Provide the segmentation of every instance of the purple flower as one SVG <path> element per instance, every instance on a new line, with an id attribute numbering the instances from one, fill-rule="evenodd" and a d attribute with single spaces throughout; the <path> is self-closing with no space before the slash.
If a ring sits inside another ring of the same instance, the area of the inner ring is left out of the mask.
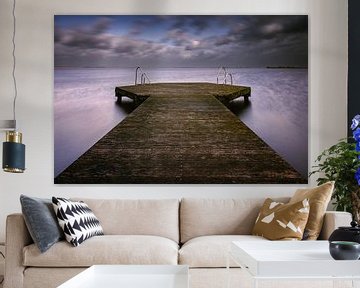
<path id="1" fill-rule="evenodd" d="M 360 122 L 360 115 L 356 115 L 352 120 L 352 122 L 351 129 L 354 130 L 359 126 Z"/>
<path id="2" fill-rule="evenodd" d="M 352 123 L 351 128 L 353 131 L 353 136 L 356 142 L 356 144 L 355 148 L 357 152 L 360 152 L 360 115 L 358 114 L 352 119 Z M 360 186 L 360 166 L 355 173 L 355 178 L 359 186 Z M 357 157 L 359 161 L 360 159 L 360 154 Z"/>
<path id="3" fill-rule="evenodd" d="M 357 128 L 357 129 L 353 131 L 353 136 L 356 142 L 359 142 L 360 140 L 360 128 Z"/>
<path id="4" fill-rule="evenodd" d="M 359 167 L 355 174 L 355 179 L 357 180 L 359 187 L 360 185 L 360 167 Z"/>

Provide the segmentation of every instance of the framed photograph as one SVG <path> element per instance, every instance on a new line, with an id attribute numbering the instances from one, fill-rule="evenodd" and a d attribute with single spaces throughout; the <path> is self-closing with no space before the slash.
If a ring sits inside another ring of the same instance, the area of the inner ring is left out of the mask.
<path id="1" fill-rule="evenodd" d="M 56 15 L 54 21 L 54 184 L 289 184 L 306 184 L 308 178 L 308 15 L 102 15 L 96 16 Z"/>

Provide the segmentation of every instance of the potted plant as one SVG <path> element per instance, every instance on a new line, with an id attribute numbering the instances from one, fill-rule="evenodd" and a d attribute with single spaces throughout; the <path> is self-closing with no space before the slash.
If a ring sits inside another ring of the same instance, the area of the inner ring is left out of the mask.
<path id="1" fill-rule="evenodd" d="M 334 192 L 332 196 L 333 202 L 337 211 L 347 211 L 353 214 L 353 219 L 359 223 L 360 217 L 360 115 L 357 115 L 353 118 L 351 128 L 353 132 L 353 136 L 348 139 L 342 139 L 336 144 L 325 150 L 317 157 L 316 161 L 317 165 L 313 166 L 314 170 L 308 175 L 310 176 L 319 172 L 319 178 L 316 180 L 319 185 L 331 181 L 335 181 Z"/>

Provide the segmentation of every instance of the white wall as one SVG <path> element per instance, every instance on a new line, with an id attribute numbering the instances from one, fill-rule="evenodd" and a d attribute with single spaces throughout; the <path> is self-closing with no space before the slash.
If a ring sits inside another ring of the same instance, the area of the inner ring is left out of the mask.
<path id="1" fill-rule="evenodd" d="M 346 113 L 347 93 L 346 82 L 347 60 L 347 1 L 341 0 L 175 0 L 47 0 L 18 0 L 17 11 L 18 24 L 17 39 L 17 75 L 19 92 L 18 105 L 18 116 L 19 128 L 23 133 L 27 151 L 27 171 L 22 176 L 0 172 L 0 242 L 5 240 L 5 220 L 7 214 L 20 211 L 19 196 L 22 193 L 39 197 L 48 197 L 55 195 L 67 197 L 76 196 L 98 198 L 156 198 L 197 197 L 247 197 L 284 196 L 291 195 L 298 185 L 131 185 L 53 185 L 53 14 L 308 14 L 310 27 L 309 47 L 310 51 L 309 95 L 310 103 L 310 150 L 309 159 L 313 159 L 324 148 L 346 135 Z M 11 76 L 11 32 L 12 27 L 11 8 L 12 0 L 1 0 L 0 8 L 0 119 L 11 119 L 11 104 L 13 92 Z M 4 134 L 0 135 L 3 142 Z"/>

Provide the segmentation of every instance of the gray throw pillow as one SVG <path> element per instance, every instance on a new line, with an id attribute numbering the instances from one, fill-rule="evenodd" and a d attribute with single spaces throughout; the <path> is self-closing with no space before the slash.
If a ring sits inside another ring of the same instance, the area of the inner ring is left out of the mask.
<path id="1" fill-rule="evenodd" d="M 42 199 L 21 195 L 20 200 L 22 208 L 23 217 L 24 217 L 26 225 L 32 238 L 34 242 L 42 253 L 46 251 L 58 241 L 64 238 L 63 232 L 59 225 L 53 208 L 51 199 Z"/>

